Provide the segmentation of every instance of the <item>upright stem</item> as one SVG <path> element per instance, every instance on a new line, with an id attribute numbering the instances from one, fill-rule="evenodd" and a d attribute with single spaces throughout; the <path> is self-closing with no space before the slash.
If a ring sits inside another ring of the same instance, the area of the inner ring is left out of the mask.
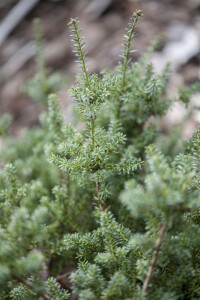
<path id="1" fill-rule="evenodd" d="M 34 22 L 34 35 L 36 46 L 36 62 L 38 69 L 38 71 L 42 74 L 44 78 L 47 76 L 46 71 L 44 59 L 42 43 L 41 26 L 40 21 L 39 19 L 35 19 Z"/>
<path id="2" fill-rule="evenodd" d="M 75 19 L 71 19 L 71 22 L 70 20 L 69 25 L 71 25 L 73 35 L 74 45 L 76 53 L 76 54 L 79 58 L 79 63 L 80 61 L 81 66 L 85 79 L 86 85 L 90 88 L 89 74 L 88 73 L 86 64 L 86 60 L 85 55 L 83 51 L 84 43 L 80 36 L 80 34 L 78 26 L 78 21 Z"/>
<path id="3" fill-rule="evenodd" d="M 124 47 L 125 47 L 123 58 L 122 73 L 123 71 L 121 87 L 122 92 L 124 91 L 125 87 L 126 79 L 126 75 L 128 63 L 129 54 L 130 50 L 131 43 L 134 35 L 136 25 L 140 16 L 142 15 L 142 13 L 139 9 L 138 11 L 136 11 L 132 17 L 129 30 L 128 29 L 128 34 L 129 35 L 125 36 L 125 43 Z"/>
<path id="4" fill-rule="evenodd" d="M 137 23 L 139 18 L 142 14 L 141 10 L 138 10 L 132 15 L 127 35 L 124 36 L 124 48 L 122 66 L 122 77 L 121 81 L 120 90 L 121 93 L 119 97 L 117 110 L 116 111 L 116 119 L 119 119 L 120 115 L 121 105 L 122 107 L 121 95 L 125 92 L 126 88 L 126 75 L 128 66 L 128 62 L 131 44 L 134 34 L 136 26 Z"/>
<path id="5" fill-rule="evenodd" d="M 70 196 L 70 177 L 68 174 L 66 180 L 67 193 L 68 199 Z"/>
<path id="6" fill-rule="evenodd" d="M 90 123 L 90 132 L 91 142 L 91 146 L 92 150 L 94 150 L 95 144 L 95 139 L 94 126 L 95 128 L 94 124 L 95 126 L 94 118 L 91 118 Z"/>
<path id="7" fill-rule="evenodd" d="M 99 183 L 97 180 L 96 185 L 96 190 L 97 196 L 99 207 L 100 209 L 100 202 L 99 193 L 100 185 L 99 187 Z"/>
<path id="8" fill-rule="evenodd" d="M 150 262 L 150 264 L 148 270 L 143 286 L 142 290 L 144 294 L 146 294 L 148 287 L 152 279 L 153 273 L 156 266 L 159 253 L 164 239 L 165 234 L 167 230 L 167 225 L 165 224 L 163 224 L 160 229 L 159 235 L 156 241 L 155 247 L 152 258 Z"/>

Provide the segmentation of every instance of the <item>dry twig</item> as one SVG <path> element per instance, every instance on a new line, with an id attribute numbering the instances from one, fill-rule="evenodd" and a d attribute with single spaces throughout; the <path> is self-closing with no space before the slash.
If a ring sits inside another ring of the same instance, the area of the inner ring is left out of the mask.
<path id="1" fill-rule="evenodd" d="M 158 257 L 166 231 L 167 231 L 167 225 L 165 224 L 163 224 L 160 229 L 160 232 L 158 238 L 157 238 L 155 247 L 152 258 L 150 262 L 150 263 L 146 277 L 144 282 L 142 290 L 144 294 L 145 292 L 146 294 L 149 285 L 152 279 L 153 273 L 156 266 Z"/>

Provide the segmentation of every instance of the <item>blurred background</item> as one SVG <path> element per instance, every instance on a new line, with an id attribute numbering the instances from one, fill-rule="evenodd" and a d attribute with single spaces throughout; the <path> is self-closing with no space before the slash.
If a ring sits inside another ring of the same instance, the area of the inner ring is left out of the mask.
<path id="1" fill-rule="evenodd" d="M 44 106 L 25 94 L 22 90 L 28 79 L 33 77 L 37 71 L 35 60 L 36 47 L 34 42 L 33 21 L 36 17 L 41 19 L 41 32 L 43 39 L 43 48 L 45 64 L 50 73 L 56 72 L 64 75 L 65 81 L 58 94 L 59 101 L 66 119 L 70 119 L 71 105 L 67 90 L 75 81 L 77 69 L 71 47 L 71 43 L 67 24 L 71 18 L 78 17 L 86 43 L 86 50 L 88 54 L 89 68 L 91 72 L 98 72 L 104 68 L 112 68 L 118 63 L 124 31 L 131 15 L 134 10 L 139 9 L 143 10 L 143 18 L 139 22 L 132 47 L 134 51 L 132 59 L 137 60 L 161 32 L 163 36 L 163 40 L 158 50 L 152 57 L 156 72 L 160 71 L 167 61 L 171 63 L 168 92 L 170 97 L 176 97 L 178 87 L 183 84 L 190 85 L 200 79 L 200 0 L 74 0 L 0 0 L 0 114 L 9 113 L 13 116 L 12 132 L 17 135 L 23 127 L 31 127 L 38 124 L 38 117 Z M 200 93 L 196 93 L 192 100 L 194 111 L 189 119 L 184 133 L 187 138 L 200 121 Z M 164 126 L 172 125 L 180 120 L 188 112 L 178 104 L 163 121 Z"/>

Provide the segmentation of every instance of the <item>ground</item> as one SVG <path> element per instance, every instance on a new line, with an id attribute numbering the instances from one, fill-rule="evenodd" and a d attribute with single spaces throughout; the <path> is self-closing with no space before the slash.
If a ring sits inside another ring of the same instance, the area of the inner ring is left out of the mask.
<path id="1" fill-rule="evenodd" d="M 0 49 L 0 62 L 2 66 L 0 76 L 0 113 L 10 112 L 14 118 L 12 132 L 17 135 L 22 128 L 34 126 L 38 123 L 38 116 L 43 107 L 22 93 L 22 88 L 26 81 L 35 74 L 35 67 L 32 23 L 35 18 L 41 18 L 42 34 L 44 38 L 44 48 L 46 65 L 51 72 L 55 71 L 67 76 L 67 84 L 58 94 L 65 118 L 69 118 L 70 101 L 66 91 L 75 80 L 77 69 L 71 47 L 69 32 L 67 28 L 67 24 L 71 17 L 78 17 L 85 37 L 88 56 L 89 68 L 91 72 L 98 72 L 104 68 L 112 67 L 118 63 L 124 30 L 133 11 L 140 8 L 143 12 L 143 18 L 139 22 L 133 46 L 134 51 L 132 59 L 136 60 L 145 51 L 148 46 L 161 32 L 165 36 L 159 51 L 153 58 L 156 69 L 160 69 L 165 62 L 171 59 L 172 65 L 169 81 L 169 94 L 175 96 L 178 84 L 190 84 L 200 79 L 200 0 L 137 0 L 133 1 L 119 0 L 80 0 L 46 1 L 39 1 L 34 8 L 19 24 L 7 38 Z M 11 0 L 7 1 L 2 0 L 0 6 L 0 17 L 2 21 L 18 1 Z M 198 116 L 189 121 L 187 128 L 191 127 L 190 133 L 199 121 Z M 200 104 L 200 93 L 195 98 L 195 103 Z M 180 118 L 175 114 L 173 118 Z"/>

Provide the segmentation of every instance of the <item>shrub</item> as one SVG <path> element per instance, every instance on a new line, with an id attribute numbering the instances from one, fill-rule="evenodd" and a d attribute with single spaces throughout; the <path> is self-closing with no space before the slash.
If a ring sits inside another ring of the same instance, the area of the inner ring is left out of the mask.
<path id="1" fill-rule="evenodd" d="M 191 141 L 182 146 L 181 153 L 171 157 L 171 152 L 163 154 L 158 145 L 158 128 L 154 125 L 150 125 L 149 118 L 159 119 L 166 113 L 172 102 L 166 96 L 168 67 L 159 75 L 155 74 L 150 59 L 154 46 L 136 63 L 129 63 L 130 46 L 141 11 L 133 13 L 125 38 L 122 61 L 114 70 L 107 70 L 98 75 L 89 73 L 84 52 L 84 43 L 80 35 L 77 20 L 72 19 L 70 23 L 75 53 L 79 60 L 82 72 L 77 85 L 70 89 L 70 93 L 74 100 L 79 113 L 82 130 L 78 130 L 73 124 L 65 124 L 60 113 L 56 96 L 52 94 L 48 98 L 48 111 L 41 116 L 41 127 L 27 130 L 19 140 L 9 137 L 4 138 L 4 148 L 1 153 L 0 189 L 0 293 L 1 299 L 50 299 L 54 300 L 75 299 L 87 300 L 170 299 L 200 299 L 199 281 L 200 277 L 199 267 L 200 181 L 199 171 L 200 151 L 200 131 L 196 132 Z M 197 83 L 193 88 L 181 89 L 180 101 L 188 103 L 190 94 L 200 88 Z M 9 119 L 6 115 L 0 122 L 0 133 L 6 135 Z M 175 137 L 171 146 L 176 147 Z"/>

